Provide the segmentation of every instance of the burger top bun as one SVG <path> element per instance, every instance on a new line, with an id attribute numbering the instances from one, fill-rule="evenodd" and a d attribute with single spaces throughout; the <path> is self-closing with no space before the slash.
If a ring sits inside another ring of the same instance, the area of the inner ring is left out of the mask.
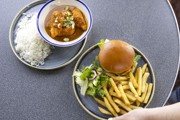
<path id="1" fill-rule="evenodd" d="M 126 71 L 130 69 L 133 64 L 134 56 L 135 58 L 135 53 L 133 47 L 127 43 L 123 41 L 119 40 L 111 40 L 107 42 L 102 46 L 101 45 L 100 51 L 98 56 L 100 64 L 106 71 L 114 73 L 121 73 Z"/>

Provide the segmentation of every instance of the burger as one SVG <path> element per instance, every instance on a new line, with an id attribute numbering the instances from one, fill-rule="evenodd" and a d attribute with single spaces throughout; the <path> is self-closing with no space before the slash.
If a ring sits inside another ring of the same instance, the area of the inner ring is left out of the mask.
<path id="1" fill-rule="evenodd" d="M 100 64 L 107 72 L 116 73 L 122 73 L 128 70 L 132 67 L 135 55 L 135 53 L 133 47 L 127 43 L 121 40 L 111 40 L 107 42 L 105 42 L 102 46 L 101 44 L 100 51 L 98 57 Z"/>

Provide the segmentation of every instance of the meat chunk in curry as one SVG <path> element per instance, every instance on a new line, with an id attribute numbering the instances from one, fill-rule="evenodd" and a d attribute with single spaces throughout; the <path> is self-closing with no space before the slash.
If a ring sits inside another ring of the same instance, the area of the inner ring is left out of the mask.
<path id="1" fill-rule="evenodd" d="M 54 11 L 50 19 L 49 26 L 51 35 L 53 38 L 57 36 L 65 36 L 72 35 L 75 31 L 75 24 L 73 20 L 73 17 L 70 11 L 64 10 L 62 11 Z"/>
<path id="2" fill-rule="evenodd" d="M 87 30 L 87 25 L 86 20 L 83 14 L 78 8 L 74 7 L 73 9 L 66 8 L 62 10 L 57 10 L 53 11 L 50 17 L 49 16 L 50 20 L 48 22 L 48 28 L 50 35 L 52 38 L 65 36 L 66 37 L 70 36 L 77 33 L 75 32 L 80 30 L 76 30 L 77 28 L 82 30 L 83 31 Z"/>
<path id="3" fill-rule="evenodd" d="M 87 30 L 87 25 L 83 15 L 81 11 L 77 8 L 75 8 L 72 12 L 74 19 L 75 22 L 77 27 L 83 28 L 81 29 L 83 30 Z"/>

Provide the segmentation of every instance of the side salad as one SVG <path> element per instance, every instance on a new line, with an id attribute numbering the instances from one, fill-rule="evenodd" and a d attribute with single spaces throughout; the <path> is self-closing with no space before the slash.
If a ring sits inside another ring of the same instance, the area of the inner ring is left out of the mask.
<path id="1" fill-rule="evenodd" d="M 100 95 L 98 96 L 102 97 L 106 94 L 105 93 L 102 88 L 103 85 L 109 85 L 109 78 L 106 74 L 104 70 L 98 65 L 98 57 L 96 57 L 94 61 L 90 66 L 82 67 L 82 69 L 80 70 L 75 71 L 73 75 L 75 78 L 76 76 L 76 82 L 81 88 L 81 94 L 83 95 L 87 94 L 93 96 Z"/>

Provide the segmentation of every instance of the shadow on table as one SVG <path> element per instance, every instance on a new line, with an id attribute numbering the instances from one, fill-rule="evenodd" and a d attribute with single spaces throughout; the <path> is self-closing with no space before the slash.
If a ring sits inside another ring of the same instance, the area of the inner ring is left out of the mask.
<path id="1" fill-rule="evenodd" d="M 180 0 L 169 0 L 173 8 L 178 22 L 179 27 L 180 29 Z M 172 93 L 169 99 L 166 104 L 167 105 L 172 104 L 173 99 L 176 99 L 176 97 L 174 97 L 174 92 L 175 94 L 177 90 L 180 86 L 180 71 L 179 71 L 176 81 L 176 82 L 173 89 Z"/>
<path id="2" fill-rule="evenodd" d="M 172 6 L 176 15 L 179 26 L 180 24 L 180 0 L 170 0 Z M 180 87 L 180 70 L 175 84 L 174 89 L 177 89 L 175 88 Z M 180 26 L 179 27 L 180 29 Z"/>

